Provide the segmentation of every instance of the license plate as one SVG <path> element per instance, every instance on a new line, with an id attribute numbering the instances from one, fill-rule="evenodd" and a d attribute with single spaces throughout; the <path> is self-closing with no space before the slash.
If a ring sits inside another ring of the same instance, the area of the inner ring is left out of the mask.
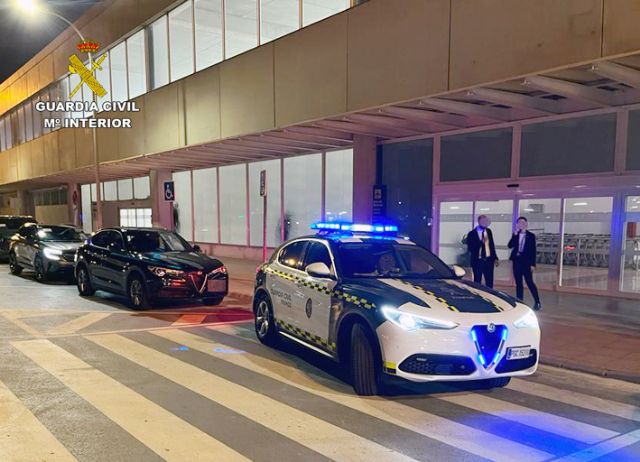
<path id="1" fill-rule="evenodd" d="M 213 279 L 215 280 L 208 280 L 207 285 L 207 291 L 210 292 L 216 292 L 214 293 L 222 292 L 226 292 L 227 290 L 227 281 L 225 280 L 217 280 Z"/>
<path id="2" fill-rule="evenodd" d="M 507 360 L 525 359 L 529 357 L 530 355 L 530 347 L 528 346 L 526 347 L 521 347 L 509 348 L 507 354 Z"/>

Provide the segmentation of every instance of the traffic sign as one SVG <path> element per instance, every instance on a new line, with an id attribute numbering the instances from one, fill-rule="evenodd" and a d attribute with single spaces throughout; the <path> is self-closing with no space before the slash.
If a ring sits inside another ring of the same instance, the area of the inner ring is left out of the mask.
<path id="1" fill-rule="evenodd" d="M 167 201 L 175 201 L 175 189 L 174 182 L 172 181 L 166 181 L 168 182 L 164 182 L 164 200 Z"/>

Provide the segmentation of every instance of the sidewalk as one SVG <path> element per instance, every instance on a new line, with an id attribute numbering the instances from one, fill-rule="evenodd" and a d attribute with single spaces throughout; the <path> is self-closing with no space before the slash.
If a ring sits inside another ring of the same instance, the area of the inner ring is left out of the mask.
<path id="1" fill-rule="evenodd" d="M 542 331 L 541 350 L 541 362 L 547 364 L 640 383 L 640 302 L 632 300 L 542 291 L 543 310 L 538 313 Z M 256 269 L 261 262 L 241 259 L 223 258 L 231 276 L 230 291 L 234 296 L 250 305 Z M 514 288 L 508 288 L 504 291 L 514 294 Z"/>

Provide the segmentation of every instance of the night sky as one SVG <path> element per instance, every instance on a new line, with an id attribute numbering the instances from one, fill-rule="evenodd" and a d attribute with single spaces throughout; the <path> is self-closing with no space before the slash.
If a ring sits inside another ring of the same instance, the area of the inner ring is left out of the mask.
<path id="1" fill-rule="evenodd" d="M 67 26 L 64 22 L 53 16 L 40 13 L 33 17 L 26 17 L 24 13 L 17 11 L 14 5 L 17 0 L 0 0 L 0 83 L 6 79 L 64 30 Z M 73 22 L 99 0 L 41 0 L 41 3 Z"/>

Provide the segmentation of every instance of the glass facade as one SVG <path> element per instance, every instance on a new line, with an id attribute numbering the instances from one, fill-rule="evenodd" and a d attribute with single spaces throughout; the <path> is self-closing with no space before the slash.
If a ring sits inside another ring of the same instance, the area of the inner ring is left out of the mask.
<path id="1" fill-rule="evenodd" d="M 186 0 L 141 30 L 100 53 L 107 55 L 95 75 L 107 92 L 107 100 L 126 101 L 213 65 L 301 28 L 303 23 L 307 25 L 350 8 L 350 0 Z M 37 113 L 31 106 L 32 102 L 40 99 L 47 100 L 67 101 L 71 90 L 80 82 L 76 74 L 67 74 L 35 95 L 27 102 L 28 108 L 21 106 L 0 116 L 0 151 L 10 149 L 17 144 L 24 143 L 58 128 L 44 128 L 42 118 L 71 118 L 92 117 L 90 113 L 55 113 L 50 115 Z M 76 101 L 91 101 L 94 96 L 82 86 L 71 100 Z"/>
<path id="2" fill-rule="evenodd" d="M 168 28 L 167 17 L 163 16 L 148 27 L 150 81 L 152 89 L 160 87 L 169 83 L 169 65 L 168 42 Z"/>
<path id="3" fill-rule="evenodd" d="M 260 194 L 260 171 L 266 170 L 267 215 L 267 245 L 271 247 L 277 246 L 281 241 L 281 228 L 280 224 L 281 218 L 281 160 L 271 160 L 269 161 L 249 163 L 249 192 L 250 214 L 250 245 L 255 246 L 263 246 L 263 219 L 264 201 Z"/>
<path id="4" fill-rule="evenodd" d="M 344 150 L 342 151 L 335 151 L 326 153 L 325 162 L 325 167 L 326 171 L 331 173 L 325 177 L 325 220 L 330 221 L 352 221 L 353 195 L 353 155 L 352 150 Z"/>
<path id="5" fill-rule="evenodd" d="M 623 248 L 621 266 L 621 270 L 620 291 L 640 294 L 640 196 L 627 196 L 625 202 Z"/>
<path id="6" fill-rule="evenodd" d="M 522 136 L 520 175 L 524 177 L 569 174 L 606 172 L 613 171 L 614 160 L 616 125 L 616 113 L 587 117 L 580 117 L 536 124 L 523 125 Z"/>
<path id="7" fill-rule="evenodd" d="M 322 201 L 322 157 L 320 153 L 306 156 L 294 157 L 284 159 L 284 179 L 285 211 L 284 236 L 285 240 L 295 236 L 305 235 L 309 232 L 311 224 L 322 219 L 321 213 Z"/>
<path id="8" fill-rule="evenodd" d="M 210 168 L 208 169 L 193 170 L 194 219 L 195 228 L 194 233 L 195 241 L 206 243 L 218 243 L 218 211 L 217 188 L 217 168 Z"/>
<path id="9" fill-rule="evenodd" d="M 170 64 L 170 75 L 171 81 L 176 81 L 194 72 L 193 33 L 193 14 L 191 2 L 186 2 L 169 12 L 168 16 L 169 24 Z"/>
<path id="10" fill-rule="evenodd" d="M 225 0 L 225 36 L 226 58 L 232 57 L 258 46 L 257 7 L 257 0 Z"/>
<path id="11" fill-rule="evenodd" d="M 298 0 L 260 0 L 260 27 L 261 43 L 266 43 L 299 29 L 300 17 L 300 4 Z"/>
<path id="12" fill-rule="evenodd" d="M 195 12 L 194 16 L 195 22 L 195 37 L 196 71 L 203 69 L 223 60 L 223 28 L 221 0 L 195 0 L 194 4 Z"/>
<path id="13" fill-rule="evenodd" d="M 173 179 L 175 191 L 175 199 L 173 203 L 173 221 L 175 229 L 182 237 L 189 241 L 193 240 L 192 205 L 192 200 L 191 193 L 192 189 L 191 180 L 191 171 L 173 172 Z"/>
<path id="14" fill-rule="evenodd" d="M 441 160 L 440 181 L 446 181 L 477 180 L 507 178 L 511 175 L 512 128 L 496 130 L 490 130 L 442 137 L 441 146 Z"/>
<path id="15" fill-rule="evenodd" d="M 220 194 L 219 202 L 220 204 L 220 242 L 224 244 L 247 245 L 247 168 L 246 164 L 240 164 L 219 168 Z"/>

